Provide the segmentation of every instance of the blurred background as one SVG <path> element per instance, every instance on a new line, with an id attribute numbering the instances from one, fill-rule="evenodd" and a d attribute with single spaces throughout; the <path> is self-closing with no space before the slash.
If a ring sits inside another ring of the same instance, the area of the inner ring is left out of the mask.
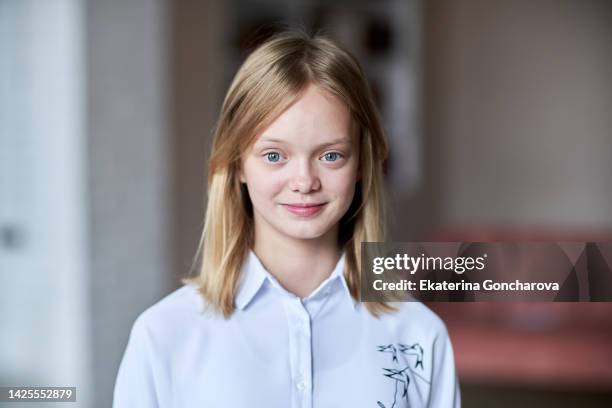
<path id="1" fill-rule="evenodd" d="M 211 130 L 230 80 L 250 49 L 278 29 L 278 23 L 325 31 L 346 45 L 361 60 L 375 94 L 391 145 L 388 174 L 391 240 L 494 240 L 612 241 L 612 2 L 606 0 L 386 0 L 382 1 L 222 0 L 0 0 L 0 385 L 78 386 L 78 403 L 65 406 L 110 407 L 115 376 L 133 321 L 144 309 L 179 286 L 179 279 L 188 273 L 201 230 Z M 465 407 L 612 407 L 612 303 L 547 303 L 447 304 L 430 304 L 444 318 L 453 341 Z"/>

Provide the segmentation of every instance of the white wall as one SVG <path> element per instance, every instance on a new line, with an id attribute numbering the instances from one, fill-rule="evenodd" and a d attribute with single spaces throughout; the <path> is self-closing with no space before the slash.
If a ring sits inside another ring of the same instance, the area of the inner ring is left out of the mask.
<path id="1" fill-rule="evenodd" d="M 64 405 L 72 407 L 109 407 L 118 365 L 126 344 L 131 325 L 138 314 L 171 290 L 178 277 L 171 272 L 172 253 L 171 198 L 172 158 L 167 101 L 167 22 L 170 18 L 164 0 L 112 1 L 53 0 L 0 0 L 0 386 L 77 386 L 77 402 Z"/>
<path id="2" fill-rule="evenodd" d="M 77 386 L 78 403 L 57 404 L 57 406 L 91 406 L 91 372 L 89 279 L 86 196 L 85 86 L 83 52 L 83 6 L 79 0 L 42 1 L 0 1 L 0 225 L 4 238 L 0 244 L 0 384 L 7 386 Z"/>

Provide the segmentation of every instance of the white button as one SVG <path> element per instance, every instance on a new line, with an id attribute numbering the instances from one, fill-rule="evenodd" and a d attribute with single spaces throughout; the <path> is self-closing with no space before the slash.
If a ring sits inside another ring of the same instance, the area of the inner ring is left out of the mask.
<path id="1" fill-rule="evenodd" d="M 306 385 L 304 381 L 300 381 L 297 385 L 297 388 L 302 391 L 303 390 L 306 388 Z"/>

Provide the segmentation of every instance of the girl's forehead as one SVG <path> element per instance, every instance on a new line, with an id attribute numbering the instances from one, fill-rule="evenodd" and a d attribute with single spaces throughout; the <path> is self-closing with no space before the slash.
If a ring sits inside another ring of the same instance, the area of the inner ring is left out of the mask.
<path id="1" fill-rule="evenodd" d="M 256 143 L 263 142 L 322 142 L 343 141 L 350 144 L 353 140 L 355 124 L 354 120 L 346 104 L 338 97 L 315 85 L 310 85 L 298 99 L 267 126 L 256 138 Z"/>

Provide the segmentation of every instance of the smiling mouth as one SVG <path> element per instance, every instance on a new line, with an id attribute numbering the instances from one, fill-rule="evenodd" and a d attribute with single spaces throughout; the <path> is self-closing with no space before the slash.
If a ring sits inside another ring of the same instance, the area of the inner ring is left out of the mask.
<path id="1" fill-rule="evenodd" d="M 302 217 L 307 217 L 312 216 L 316 214 L 322 210 L 326 203 L 311 204 L 304 204 L 299 203 L 295 204 L 282 204 L 283 207 L 293 214 Z"/>

